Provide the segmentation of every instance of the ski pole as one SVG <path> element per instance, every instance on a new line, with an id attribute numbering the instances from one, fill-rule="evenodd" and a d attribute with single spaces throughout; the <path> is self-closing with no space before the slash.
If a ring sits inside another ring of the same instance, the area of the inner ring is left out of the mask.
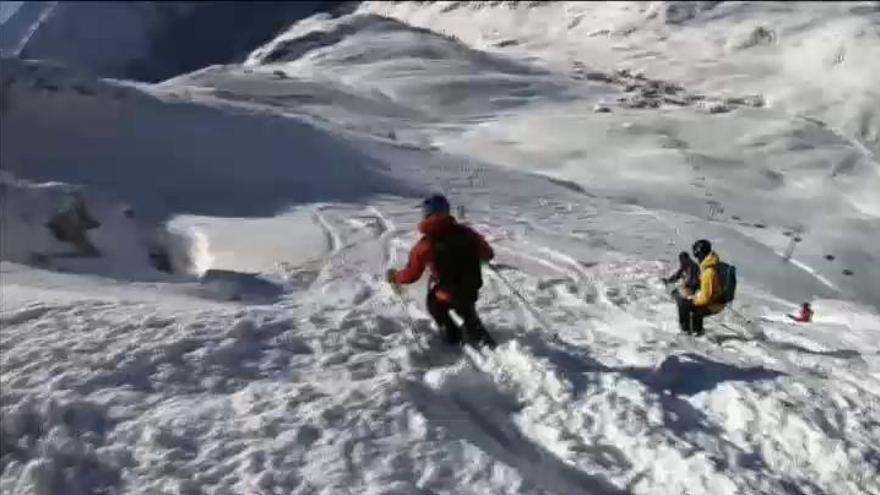
<path id="1" fill-rule="evenodd" d="M 397 284 L 391 284 L 393 292 L 397 295 L 398 300 L 405 316 L 406 321 L 407 333 L 418 349 L 422 349 L 421 343 L 415 334 L 415 322 L 409 312 L 409 304 L 406 298 Z"/>
<path id="2" fill-rule="evenodd" d="M 528 311 L 543 328 L 547 332 L 552 335 L 554 339 L 558 340 L 559 338 L 557 333 L 551 330 L 550 326 L 534 308 L 533 306 L 512 283 L 499 273 L 498 269 L 493 265 L 489 263 L 488 267 L 521 302 Z"/>

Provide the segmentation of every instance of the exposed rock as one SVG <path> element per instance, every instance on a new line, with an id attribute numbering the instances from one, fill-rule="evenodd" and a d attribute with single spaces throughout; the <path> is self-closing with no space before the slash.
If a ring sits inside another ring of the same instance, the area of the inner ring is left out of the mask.
<path id="1" fill-rule="evenodd" d="M 690 103 L 683 98 L 668 96 L 662 98 L 663 103 L 665 103 L 680 106 L 686 106 Z"/>
<path id="2" fill-rule="evenodd" d="M 774 43 L 777 37 L 775 31 L 764 26 L 757 26 L 745 35 L 733 39 L 727 44 L 735 50 L 740 50 L 752 48 L 758 46 L 766 46 Z"/>
<path id="3" fill-rule="evenodd" d="M 749 106 L 758 108 L 765 106 L 765 101 L 762 95 L 751 95 L 743 98 L 744 104 Z"/>
<path id="4" fill-rule="evenodd" d="M 701 108 L 705 111 L 711 114 L 725 113 L 731 111 L 730 105 L 722 101 L 705 101 L 701 103 Z"/>
<path id="5" fill-rule="evenodd" d="M 604 82 L 609 83 L 613 82 L 613 80 L 610 76 L 606 74 L 601 72 L 597 72 L 593 71 L 594 72 L 586 72 L 585 75 L 586 79 L 592 81 Z"/>
<path id="6" fill-rule="evenodd" d="M 87 210 L 82 198 L 79 194 L 71 193 L 57 213 L 49 219 L 46 225 L 58 241 L 68 242 L 76 248 L 77 254 L 84 256 L 99 256 L 100 252 L 91 242 L 88 238 L 86 231 L 97 228 L 101 225 Z"/>
<path id="7" fill-rule="evenodd" d="M 658 108 L 660 105 L 660 101 L 657 99 L 646 98 L 638 95 L 634 95 L 624 99 L 624 100 L 621 104 L 626 108 L 637 108 L 641 109 L 648 108 Z"/>

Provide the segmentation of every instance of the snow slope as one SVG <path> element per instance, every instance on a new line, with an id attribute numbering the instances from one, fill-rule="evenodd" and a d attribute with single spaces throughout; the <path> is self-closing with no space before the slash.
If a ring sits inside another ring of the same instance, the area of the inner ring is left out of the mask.
<path id="1" fill-rule="evenodd" d="M 877 42 L 880 13 L 876 2 L 790 2 L 778 5 L 756 2 L 462 2 L 363 2 L 359 11 L 389 16 L 415 26 L 456 37 L 469 46 L 492 52 L 525 56 L 559 71 L 570 71 L 578 62 L 597 72 L 623 68 L 679 83 L 694 91 L 715 97 L 761 94 L 770 105 L 791 115 L 817 119 L 857 140 L 876 154 L 880 148 L 880 124 L 876 110 L 880 94 L 873 83 L 880 54 Z"/>
<path id="2" fill-rule="evenodd" d="M 187 237 L 193 273 L 143 280 L 135 272 L 95 266 L 86 274 L 47 270 L 6 255 L 0 266 L 0 414 L 0 490 L 4 493 L 276 493 L 779 494 L 867 494 L 880 492 L 876 474 L 880 467 L 880 296 L 876 264 L 877 218 L 870 208 L 873 159 L 856 138 L 788 118 L 779 108 L 732 102 L 730 113 L 711 113 L 698 101 L 654 107 L 617 101 L 631 83 L 647 101 L 650 82 L 609 70 L 582 80 L 514 53 L 479 52 L 459 40 L 369 13 L 309 18 L 253 52 L 244 65 L 212 66 L 156 85 L 100 81 L 43 63 L 4 60 L 0 161 L 21 179 L 76 183 L 130 203 L 139 217 Z M 417 236 L 418 202 L 429 190 L 446 192 L 464 220 L 485 234 L 498 253 L 496 270 L 487 270 L 479 311 L 501 346 L 489 354 L 451 352 L 439 342 L 423 306 L 424 280 L 397 296 L 382 280 L 386 267 L 400 267 Z M 722 257 L 738 265 L 741 285 L 733 308 L 707 321 L 708 338 L 695 340 L 678 336 L 674 307 L 661 281 L 677 254 L 699 236 L 713 239 Z M 812 299 L 817 321 L 793 325 L 782 314 Z M 830 180 L 818 163 L 850 155 L 858 157 Z M 502 6 L 469 11 L 473 26 L 501 16 Z M 789 263 L 781 258 L 797 226 L 802 237 Z M 4 193 L 5 226 L 22 201 Z M 543 54 L 525 34 L 516 39 L 529 54 Z M 444 5 L 420 6 L 426 18 Z M 690 86 L 669 96 L 686 99 Z"/>
<path id="3" fill-rule="evenodd" d="M 805 231 L 798 253 L 825 277 L 836 282 L 841 272 L 820 261 L 824 255 L 849 250 L 834 239 L 853 239 L 878 230 L 880 167 L 877 162 L 880 96 L 873 82 L 880 58 L 880 12 L 873 3 L 790 3 L 778 6 L 744 2 L 555 2 L 551 3 L 433 2 L 363 3 L 360 12 L 386 15 L 493 53 L 529 58 L 552 73 L 574 77 L 579 86 L 615 88 L 618 94 L 604 94 L 490 121 L 442 140 L 443 149 L 498 164 L 543 171 L 651 208 L 670 209 L 789 231 Z M 869 236 L 850 263 L 877 266 Z M 656 102 L 661 108 L 647 115 L 641 110 L 670 86 L 684 89 Z M 788 239 L 751 229 L 762 243 L 776 244 L 781 252 Z M 770 33 L 752 45 L 739 42 L 760 28 Z M 758 96 L 768 107 L 755 109 L 737 102 Z M 614 109 L 614 115 L 599 119 L 592 111 L 598 105 Z M 731 110 L 739 115 L 718 114 L 699 116 L 699 111 Z M 873 292 L 867 302 L 880 302 L 880 294 L 869 286 L 858 289 Z M 535 136 L 536 126 L 549 131 Z M 871 271 L 869 279 L 876 280 L 880 273 Z"/>
<path id="4" fill-rule="evenodd" d="M 347 128 L 423 148 L 435 148 L 464 158 L 563 179 L 586 191 L 670 215 L 682 214 L 714 220 L 720 235 L 748 236 L 753 244 L 748 249 L 765 249 L 757 259 L 774 259 L 770 252 L 785 253 L 794 238 L 799 236 L 794 260 L 833 290 L 812 295 L 842 294 L 875 306 L 880 305 L 880 271 L 875 246 L 880 222 L 876 191 L 880 188 L 880 167 L 868 149 L 819 122 L 793 118 L 782 109 L 755 107 L 745 103 L 726 103 L 733 113 L 708 113 L 699 101 L 681 104 L 664 103 L 657 109 L 632 104 L 624 85 L 633 86 L 644 96 L 677 83 L 610 73 L 583 80 L 502 56 L 474 51 L 453 38 L 366 13 L 335 18 L 320 15 L 298 24 L 250 56 L 244 69 L 215 67 L 169 81 L 166 85 L 194 85 L 219 97 L 249 102 L 333 122 Z M 689 245 L 690 234 L 681 230 L 667 234 L 679 243 Z M 811 297 L 796 287 L 783 287 L 798 293 L 778 294 L 793 300 Z M 674 100 L 689 101 L 692 90 L 675 91 Z M 745 270 L 765 271 L 765 264 L 754 260 Z M 613 113 L 594 113 L 595 105 L 615 107 Z M 785 280 L 774 276 L 773 289 L 778 293 Z M 859 267 L 855 278 L 844 272 Z"/>
<path id="5" fill-rule="evenodd" d="M 384 166 L 338 138 L 298 121 L 233 111 L 221 112 L 209 106 L 189 102 L 186 95 L 167 97 L 168 102 L 130 87 L 99 81 L 55 66 L 8 59 L 2 61 L 7 84 L 2 122 L 4 167 L 18 175 L 36 180 L 56 180 L 92 186 L 126 199 L 146 218 L 163 219 L 171 213 L 207 214 L 217 216 L 270 216 L 292 204 L 332 199 L 353 199 L 366 193 L 393 192 L 404 193 L 411 190 L 386 173 Z M 70 126 L 69 114 L 78 114 L 88 125 Z M 338 180 L 339 175 L 359 174 L 358 184 Z"/>

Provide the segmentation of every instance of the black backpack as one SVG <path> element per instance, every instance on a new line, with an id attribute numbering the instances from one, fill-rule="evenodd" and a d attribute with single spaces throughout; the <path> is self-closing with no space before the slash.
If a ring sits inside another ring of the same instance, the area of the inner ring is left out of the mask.
<path id="1" fill-rule="evenodd" d="M 727 304 L 734 300 L 737 282 L 736 275 L 736 270 L 735 266 L 723 262 L 719 262 L 716 268 L 721 288 L 721 295 L 719 299 L 721 303 Z"/>
<path id="2" fill-rule="evenodd" d="M 481 264 L 479 256 L 479 246 L 476 234 L 466 227 L 461 225 L 457 225 L 442 234 L 430 237 L 431 247 L 431 252 L 437 279 L 437 285 L 450 293 L 454 300 L 465 301 L 476 300 L 477 294 L 482 285 Z"/>

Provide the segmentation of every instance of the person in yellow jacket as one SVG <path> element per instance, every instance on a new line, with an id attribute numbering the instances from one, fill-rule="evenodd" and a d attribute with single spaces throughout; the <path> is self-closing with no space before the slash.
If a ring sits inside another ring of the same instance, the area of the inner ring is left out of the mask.
<path id="1" fill-rule="evenodd" d="M 720 262 L 720 258 L 712 249 L 711 243 L 707 240 L 701 239 L 693 243 L 692 252 L 700 264 L 699 289 L 692 295 L 686 296 L 677 291 L 673 293 L 678 307 L 680 328 L 683 332 L 692 335 L 704 335 L 703 321 L 705 317 L 718 313 L 726 306 L 722 301 L 722 289 L 717 267 Z"/>

